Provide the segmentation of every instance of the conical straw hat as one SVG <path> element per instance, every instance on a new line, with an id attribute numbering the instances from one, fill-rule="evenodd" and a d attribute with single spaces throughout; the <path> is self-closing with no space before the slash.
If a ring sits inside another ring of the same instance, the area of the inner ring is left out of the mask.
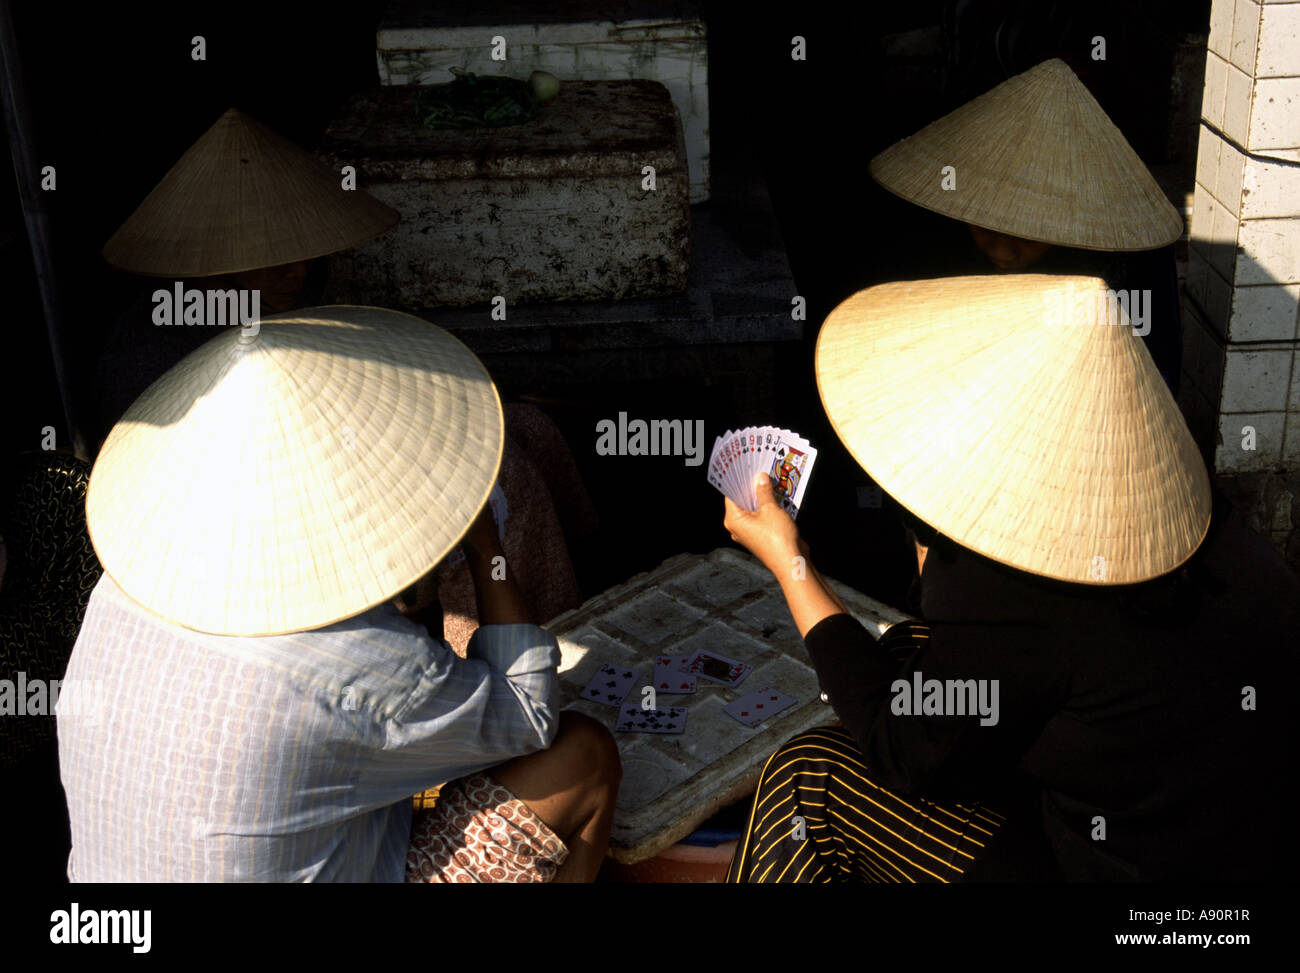
<path id="1" fill-rule="evenodd" d="M 1108 251 L 1134 251 L 1158 248 L 1177 240 L 1184 230 L 1183 219 L 1102 108 L 1064 62 L 1054 58 L 1008 80 L 877 155 L 870 163 L 870 174 L 889 191 L 924 208 L 990 230 L 1049 244 Z M 943 189 L 946 166 L 952 166 L 955 188 Z"/>
<path id="2" fill-rule="evenodd" d="M 1212 500 L 1206 468 L 1171 394 L 1121 308 L 1109 321 L 1106 285 L 1097 278 L 1037 275 L 967 277 L 880 285 L 853 295 L 833 311 L 822 328 L 816 350 L 816 372 L 822 403 L 839 438 L 872 479 L 920 519 L 959 544 L 1003 564 L 1042 576 L 1087 584 L 1120 584 L 1144 581 L 1174 570 L 1196 550 L 1208 528 Z"/>
<path id="3" fill-rule="evenodd" d="M 487 499 L 497 475 L 503 446 L 503 414 L 495 387 L 479 360 L 457 339 L 423 320 L 393 311 L 364 307 L 325 307 L 268 317 L 250 339 L 251 329 L 231 329 L 203 345 L 150 386 L 112 429 L 92 470 L 86 506 L 91 541 L 106 572 L 131 598 L 155 613 L 191 629 L 226 635 L 267 635 L 313 629 L 354 615 L 392 597 L 430 569 L 458 542 Z"/>
<path id="4" fill-rule="evenodd" d="M 103 255 L 110 264 L 124 271 L 148 276 L 197 277 L 240 272 L 314 258 L 354 246 L 389 230 L 399 219 L 397 212 L 360 190 L 343 190 L 340 176 L 284 138 L 234 108 L 229 110 L 186 152 L 105 245 Z"/>

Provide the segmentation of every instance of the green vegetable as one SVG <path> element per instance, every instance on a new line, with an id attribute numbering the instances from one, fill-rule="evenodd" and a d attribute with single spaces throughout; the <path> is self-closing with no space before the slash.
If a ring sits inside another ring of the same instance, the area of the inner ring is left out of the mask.
<path id="1" fill-rule="evenodd" d="M 415 98 L 415 113 L 424 126 L 433 129 L 469 129 L 520 124 L 536 117 L 540 104 L 553 98 L 558 90 L 559 80 L 546 72 L 534 71 L 529 83 L 507 77 L 480 77 L 453 67 L 454 81 L 425 88 Z"/>
<path id="2" fill-rule="evenodd" d="M 560 85 L 559 79 L 549 72 L 534 70 L 530 76 L 529 83 L 538 103 L 546 103 L 553 99 L 558 93 Z"/>

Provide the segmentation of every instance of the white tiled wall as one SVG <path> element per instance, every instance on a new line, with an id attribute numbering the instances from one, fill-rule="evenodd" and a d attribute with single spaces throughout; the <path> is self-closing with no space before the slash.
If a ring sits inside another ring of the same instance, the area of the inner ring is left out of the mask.
<path id="1" fill-rule="evenodd" d="M 1277 468 L 1282 460 L 1285 413 L 1237 413 L 1220 415 L 1219 442 L 1215 456 L 1215 467 L 1219 472 L 1238 473 L 1264 471 Z M 1243 429 L 1248 426 L 1255 430 L 1254 449 L 1243 448 L 1244 434 Z"/>
<path id="2" fill-rule="evenodd" d="M 1226 354 L 1221 405 L 1222 413 L 1267 412 L 1282 412 L 1287 409 L 1293 352 L 1290 348 L 1259 350 L 1252 348 L 1248 350 L 1229 347 Z"/>
<path id="3" fill-rule="evenodd" d="M 1300 218 L 1300 167 L 1286 163 L 1300 160 L 1300 0 L 1213 0 L 1196 174 L 1184 318 L 1184 381 L 1191 386 L 1179 395 L 1185 413 L 1203 432 L 1207 401 L 1217 411 L 1214 464 L 1221 473 L 1300 468 Z M 1243 426 L 1255 429 L 1255 450 L 1242 448 Z"/>
<path id="4" fill-rule="evenodd" d="M 1297 307 L 1300 300 L 1300 284 L 1239 286 L 1234 289 L 1228 332 L 1229 339 L 1234 342 L 1289 341 L 1297 338 Z"/>
<path id="5" fill-rule="evenodd" d="M 1273 4 L 1263 7 L 1256 68 L 1257 77 L 1264 78 L 1300 76 L 1300 3 L 1290 2 Z"/>

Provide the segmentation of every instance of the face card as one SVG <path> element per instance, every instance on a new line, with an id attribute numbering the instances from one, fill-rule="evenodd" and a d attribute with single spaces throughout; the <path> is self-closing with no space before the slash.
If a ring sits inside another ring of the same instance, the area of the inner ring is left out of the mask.
<path id="1" fill-rule="evenodd" d="M 616 667 L 607 663 L 602 665 L 583 690 L 582 698 L 613 707 L 619 707 L 634 684 L 640 677 L 640 670 L 626 667 Z"/>
<path id="2" fill-rule="evenodd" d="M 797 515 L 800 504 L 806 491 L 808 475 L 816 458 L 816 451 L 812 446 L 804 445 L 800 448 L 787 444 L 782 452 L 774 458 L 768 471 L 773 481 L 774 493 L 779 504 L 792 516 Z"/>
<path id="3" fill-rule="evenodd" d="M 770 687 L 765 687 L 746 695 L 724 707 L 723 711 L 746 726 L 752 727 L 792 706 L 797 702 L 795 698 Z"/>
<path id="4" fill-rule="evenodd" d="M 656 662 L 653 685 L 658 693 L 688 694 L 697 692 L 697 675 L 688 668 L 693 657 L 687 656 L 675 657 L 659 656 Z"/>
<path id="5" fill-rule="evenodd" d="M 733 687 L 743 681 L 753 669 L 751 665 L 707 651 L 701 651 L 692 658 L 689 664 L 689 670 L 703 678 Z"/>
<path id="6" fill-rule="evenodd" d="M 687 711 L 681 708 L 671 707 L 664 709 L 643 710 L 638 706 L 624 706 L 620 711 L 620 717 L 615 727 L 615 732 L 639 732 L 655 734 L 680 734 L 684 732 Z"/>

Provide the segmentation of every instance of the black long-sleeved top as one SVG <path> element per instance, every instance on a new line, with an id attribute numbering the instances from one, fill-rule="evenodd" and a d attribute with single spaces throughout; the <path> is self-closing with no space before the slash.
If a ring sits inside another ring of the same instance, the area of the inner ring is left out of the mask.
<path id="1" fill-rule="evenodd" d="M 931 548 L 922 578 L 924 625 L 898 625 L 879 644 L 849 615 L 830 616 L 808 632 L 805 643 L 834 710 L 863 751 L 865 762 L 882 785 L 904 794 L 986 800 L 1016 774 L 1027 774 L 1042 790 L 1042 824 L 1065 878 L 1084 880 L 1241 880 L 1280 875 L 1290 867 L 1295 842 L 1286 837 L 1283 799 L 1292 778 L 1297 649 L 1300 645 L 1300 581 L 1271 547 L 1219 501 L 1207 540 L 1185 568 L 1156 582 L 1118 589 L 1059 584 L 1008 569 L 954 546 Z M 998 724 L 982 727 L 978 717 L 895 715 L 890 684 L 915 672 L 927 679 L 998 679 Z M 912 643 L 905 663 L 897 663 L 900 638 Z M 1242 706 L 1253 688 L 1255 709 Z"/>

